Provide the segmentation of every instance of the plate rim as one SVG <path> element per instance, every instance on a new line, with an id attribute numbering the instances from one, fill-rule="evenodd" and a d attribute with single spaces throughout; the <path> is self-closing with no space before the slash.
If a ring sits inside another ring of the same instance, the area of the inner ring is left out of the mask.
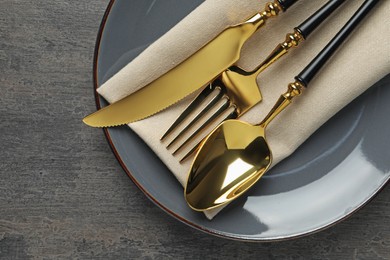
<path id="1" fill-rule="evenodd" d="M 238 235 L 229 235 L 206 228 L 196 224 L 182 217 L 163 205 L 138 182 L 124 163 L 113 142 L 110 134 L 107 128 L 102 128 L 103 132 L 112 152 L 126 174 L 136 186 L 139 189 L 145 194 L 148 199 L 169 215 L 190 227 L 208 234 L 221 238 L 245 242 L 274 242 L 291 240 L 308 236 L 322 231 L 334 226 L 343 221 L 349 218 L 368 204 L 379 194 L 390 181 L 390 178 L 386 181 L 375 191 L 373 195 L 364 201 L 352 211 L 333 222 L 328 223 L 315 229 L 281 237 L 269 238 L 260 238 L 246 237 Z M 102 108 L 99 95 L 97 91 L 98 85 L 98 62 L 102 38 L 107 21 L 116 0 L 110 0 L 107 6 L 99 26 L 97 37 L 95 43 L 93 61 L 93 90 L 94 92 L 96 109 L 98 110 Z"/>

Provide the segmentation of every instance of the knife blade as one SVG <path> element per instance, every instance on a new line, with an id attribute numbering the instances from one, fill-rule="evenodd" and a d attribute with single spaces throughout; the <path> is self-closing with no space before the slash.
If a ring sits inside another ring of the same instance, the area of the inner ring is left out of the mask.
<path id="1" fill-rule="evenodd" d="M 94 127 L 113 127 L 137 121 L 153 115 L 170 106 L 199 89 L 215 78 L 223 71 L 232 65 L 239 59 L 241 49 L 245 42 L 260 28 L 264 25 L 269 18 L 277 16 L 280 11 L 285 11 L 298 0 L 275 0 L 274 3 L 267 3 L 264 11 L 258 13 L 242 23 L 229 27 L 184 61 L 146 86 L 126 97 L 89 115 L 83 119 L 84 124 Z"/>

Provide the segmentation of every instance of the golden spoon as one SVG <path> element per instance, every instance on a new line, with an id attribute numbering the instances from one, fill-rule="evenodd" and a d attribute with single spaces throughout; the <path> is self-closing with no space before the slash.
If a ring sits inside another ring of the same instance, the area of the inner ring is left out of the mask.
<path id="1" fill-rule="evenodd" d="M 258 181 L 271 165 L 272 161 L 272 153 L 266 141 L 265 130 L 269 123 L 290 104 L 293 98 L 300 95 L 303 89 L 307 87 L 311 80 L 358 24 L 379 0 L 366 0 L 363 4 L 339 32 L 296 78 L 294 83 L 289 84 L 287 92 L 282 95 L 268 114 L 260 124 L 254 126 L 238 120 L 228 120 L 219 125 L 202 143 L 191 167 L 185 190 L 185 198 L 190 207 L 198 211 L 203 211 L 218 207 L 231 201 L 242 194 Z"/>

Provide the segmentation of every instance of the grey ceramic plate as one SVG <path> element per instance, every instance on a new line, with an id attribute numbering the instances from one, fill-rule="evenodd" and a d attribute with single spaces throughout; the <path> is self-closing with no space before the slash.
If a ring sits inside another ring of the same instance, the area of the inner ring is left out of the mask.
<path id="1" fill-rule="evenodd" d="M 207 220 L 203 214 L 194 212 L 187 207 L 183 197 L 183 189 L 167 168 L 142 140 L 127 127 L 112 128 L 104 131 L 119 162 L 138 187 L 155 203 L 172 216 L 195 228 L 212 234 L 235 239 L 262 241 L 286 239 L 312 233 L 328 227 L 352 214 L 368 202 L 390 180 L 390 164 L 388 148 L 390 144 L 390 122 L 387 118 L 390 111 L 390 76 L 387 76 L 333 118 L 320 129 L 295 153 L 274 168 L 253 188 L 243 197 L 230 205 L 212 221 Z M 111 1 L 103 20 L 96 47 L 94 75 L 96 88 L 135 57 L 151 43 L 177 23 L 187 14 L 203 1 L 199 0 L 117 0 Z M 107 104 L 97 96 L 98 108 Z"/>

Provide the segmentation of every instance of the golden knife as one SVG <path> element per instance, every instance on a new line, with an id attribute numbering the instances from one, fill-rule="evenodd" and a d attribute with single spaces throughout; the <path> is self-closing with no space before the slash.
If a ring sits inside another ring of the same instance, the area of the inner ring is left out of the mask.
<path id="1" fill-rule="evenodd" d="M 263 11 L 256 14 L 244 22 L 227 28 L 212 40 L 184 61 L 154 81 L 139 90 L 124 98 L 87 116 L 83 120 L 87 125 L 95 127 L 111 127 L 125 124 L 140 120 L 150 116 L 172 105 L 205 85 L 216 77 L 223 71 L 235 63 L 239 59 L 241 49 L 244 44 L 258 29 L 264 25 L 269 18 L 277 16 L 280 11 L 285 11 L 298 0 L 276 0 L 272 3 L 267 3 Z"/>

